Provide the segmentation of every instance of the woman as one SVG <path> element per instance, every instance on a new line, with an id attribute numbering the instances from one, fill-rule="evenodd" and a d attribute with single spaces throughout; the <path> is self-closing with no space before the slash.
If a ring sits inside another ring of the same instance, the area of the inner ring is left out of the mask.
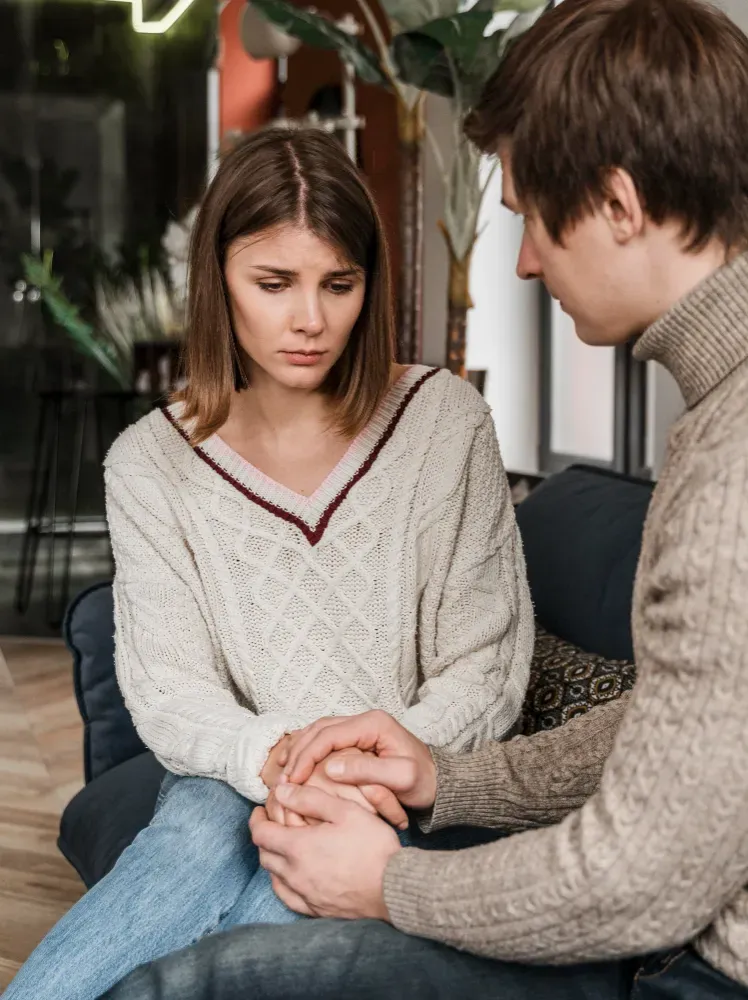
<path id="1" fill-rule="evenodd" d="M 253 804 L 264 802 L 280 776 L 293 735 L 320 717 L 384 708 L 429 744 L 460 750 L 506 735 L 518 716 L 526 687 L 533 640 L 532 613 L 513 510 L 488 408 L 471 386 L 441 370 L 395 366 L 386 244 L 376 206 L 360 176 L 333 140 L 316 131 L 267 130 L 256 135 L 224 159 L 199 214 L 193 239 L 185 389 L 173 404 L 148 416 L 122 434 L 106 460 L 108 514 L 115 557 L 116 673 L 141 738 L 168 769 L 154 819 L 122 856 L 110 874 L 84 897 L 44 940 L 8 989 L 7 1000 L 86 1000 L 97 997 L 134 967 L 218 930 L 249 922 L 298 919 L 275 896 L 246 829 Z M 329 784 L 329 791 L 356 799 L 402 827 L 406 818 L 395 799 L 379 790 Z"/>

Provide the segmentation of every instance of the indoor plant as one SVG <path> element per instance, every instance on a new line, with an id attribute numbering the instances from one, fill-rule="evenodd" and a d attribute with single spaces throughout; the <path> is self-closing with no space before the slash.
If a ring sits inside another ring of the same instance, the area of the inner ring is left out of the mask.
<path id="1" fill-rule="evenodd" d="M 445 199 L 441 230 L 447 243 L 450 261 L 448 296 L 447 362 L 452 371 L 465 375 L 465 336 L 467 312 L 470 307 L 469 276 L 471 256 L 477 237 L 480 205 L 490 177 L 480 183 L 480 154 L 461 137 L 461 122 L 495 69 L 507 44 L 543 12 L 548 0 L 386 0 L 379 0 L 388 21 L 391 36 L 388 42 L 367 0 L 355 0 L 376 41 L 376 52 L 335 26 L 324 13 L 303 9 L 286 0 L 253 0 L 253 5 L 282 30 L 313 46 L 336 49 L 353 65 L 362 81 L 387 87 L 396 95 L 401 150 L 401 233 L 403 256 L 400 285 L 401 303 L 399 354 L 402 361 L 419 361 L 423 200 L 423 138 L 429 134 L 444 187 Z M 449 99 L 453 124 L 453 143 L 449 150 L 440 149 L 424 124 L 424 99 L 427 91 Z M 496 14 L 516 14 L 509 25 L 496 26 Z"/>

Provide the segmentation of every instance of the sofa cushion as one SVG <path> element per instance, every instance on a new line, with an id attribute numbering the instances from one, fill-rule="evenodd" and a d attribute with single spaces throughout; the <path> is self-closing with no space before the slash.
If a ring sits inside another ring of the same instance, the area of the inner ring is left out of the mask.
<path id="1" fill-rule="evenodd" d="M 58 847 L 77 872 L 89 889 L 109 872 L 120 855 L 152 818 L 158 793 L 165 771 L 152 754 L 146 751 L 114 767 L 85 786 L 69 803 L 62 816 Z"/>
<path id="2" fill-rule="evenodd" d="M 136 731 L 125 705 L 117 682 L 114 665 L 114 635 L 113 600 L 111 584 L 103 583 L 83 591 L 69 607 L 63 627 L 65 641 L 72 654 L 75 691 L 78 705 L 84 724 L 84 772 L 87 783 L 118 764 L 144 752 L 145 748 Z"/>
<path id="3" fill-rule="evenodd" d="M 528 736 L 537 731 L 555 728 L 601 704 L 616 699 L 624 692 L 633 688 L 636 676 L 635 664 L 627 660 L 609 660 L 601 656 L 585 652 L 538 627 L 528 689 L 523 708 L 520 731 Z"/>
<path id="4" fill-rule="evenodd" d="M 633 587 L 644 522 L 653 489 L 651 482 L 629 478 L 601 469 L 583 466 L 574 466 L 542 482 L 517 508 L 516 514 L 523 541 L 529 581 L 537 619 L 549 632 L 587 651 L 615 660 L 632 660 L 631 611 Z"/>

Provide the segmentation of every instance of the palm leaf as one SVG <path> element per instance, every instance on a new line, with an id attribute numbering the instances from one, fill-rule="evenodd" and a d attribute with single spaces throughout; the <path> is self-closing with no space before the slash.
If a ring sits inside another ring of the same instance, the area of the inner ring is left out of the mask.
<path id="1" fill-rule="evenodd" d="M 67 299 L 62 289 L 60 280 L 53 275 L 51 267 L 52 259 L 50 254 L 46 254 L 42 260 L 24 254 L 22 260 L 26 281 L 39 289 L 43 301 L 53 318 L 66 332 L 81 352 L 95 360 L 123 388 L 129 388 L 129 374 L 123 369 L 114 346 L 99 337 L 93 327 L 82 318 L 77 307 Z"/>
<path id="2" fill-rule="evenodd" d="M 340 29 L 329 19 L 317 13 L 297 7 L 286 0 L 252 0 L 252 5 L 271 23 L 281 30 L 307 44 L 319 48 L 338 51 L 342 57 L 351 63 L 357 74 L 364 82 L 387 87 L 388 79 L 381 66 L 378 56 L 354 36 L 348 34 Z"/>

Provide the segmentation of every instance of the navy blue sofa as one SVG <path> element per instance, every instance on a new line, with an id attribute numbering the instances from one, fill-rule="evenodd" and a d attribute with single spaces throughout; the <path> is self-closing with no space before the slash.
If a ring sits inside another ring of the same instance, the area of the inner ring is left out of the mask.
<path id="1" fill-rule="evenodd" d="M 630 624 L 632 589 L 645 515 L 654 485 L 588 466 L 574 466 L 542 482 L 517 509 L 537 621 L 549 632 L 586 651 L 614 660 L 633 660 Z M 87 590 L 70 605 L 64 625 L 64 637 L 73 655 L 75 691 L 84 725 L 85 787 L 74 797 L 63 814 L 58 845 L 89 889 L 110 870 L 119 856 L 151 818 L 164 770 L 138 738 L 122 699 L 114 672 L 112 587 L 107 582 Z"/>

